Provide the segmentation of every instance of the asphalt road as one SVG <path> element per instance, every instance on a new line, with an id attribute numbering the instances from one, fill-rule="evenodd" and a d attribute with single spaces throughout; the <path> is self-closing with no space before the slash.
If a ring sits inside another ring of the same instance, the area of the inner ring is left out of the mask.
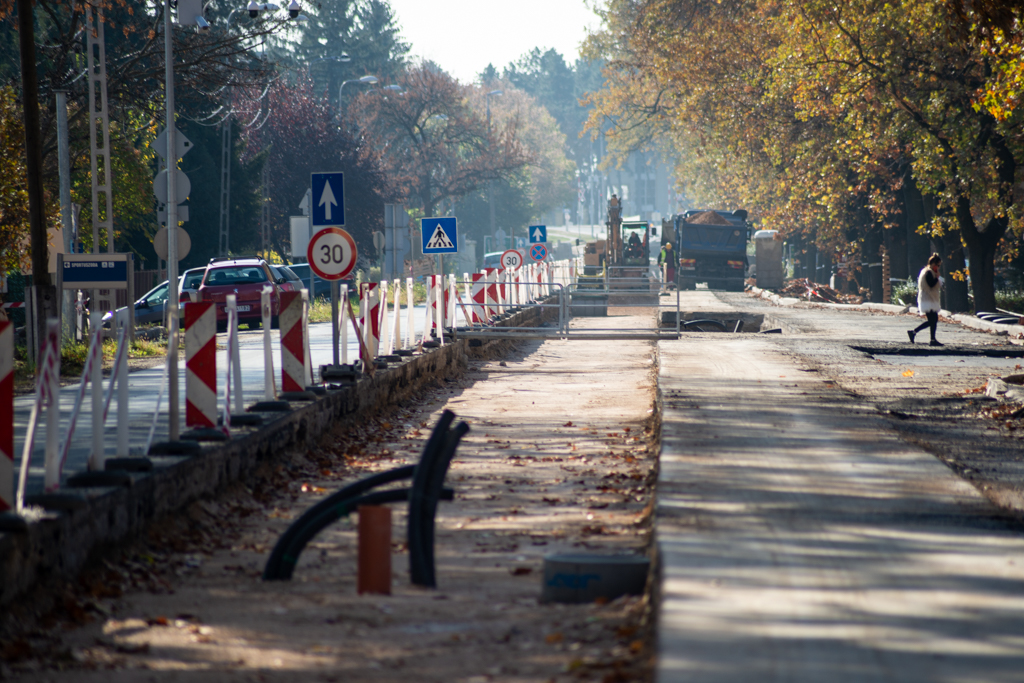
<path id="1" fill-rule="evenodd" d="M 880 413 L 824 372 L 827 358 L 844 359 L 846 377 L 864 391 L 934 395 L 944 382 L 925 382 L 930 372 L 941 378 L 953 368 L 919 363 L 909 376 L 905 365 L 870 359 L 850 350 L 850 344 L 900 338 L 911 318 L 854 313 L 769 309 L 806 326 L 803 337 L 715 334 L 695 334 L 659 344 L 663 416 L 656 533 L 663 573 L 658 641 L 658 682 L 807 681 L 1017 681 L 1024 666 L 1024 562 L 1024 537 L 1018 524 L 933 455 L 900 438 Z M 744 297 L 695 292 L 683 294 L 683 308 L 767 310 Z M 970 346 L 994 342 L 994 338 L 942 326 L 940 338 Z M 963 367 L 964 383 L 971 373 L 991 369 Z"/>

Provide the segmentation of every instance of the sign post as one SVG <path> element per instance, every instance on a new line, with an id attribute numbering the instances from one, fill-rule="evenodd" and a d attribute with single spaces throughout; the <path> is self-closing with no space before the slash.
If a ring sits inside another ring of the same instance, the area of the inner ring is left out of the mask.
<path id="1" fill-rule="evenodd" d="M 339 281 L 349 275 L 354 268 L 357 257 L 356 243 L 349 233 L 336 225 L 319 230 L 310 240 L 307 249 L 307 258 L 311 271 L 322 278 L 331 282 L 332 302 L 332 326 L 333 360 L 335 366 L 339 365 Z"/>

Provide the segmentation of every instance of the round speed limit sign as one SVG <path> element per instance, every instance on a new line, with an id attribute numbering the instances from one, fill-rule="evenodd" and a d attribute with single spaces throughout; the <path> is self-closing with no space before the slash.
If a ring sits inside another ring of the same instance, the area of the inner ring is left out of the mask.
<path id="1" fill-rule="evenodd" d="M 332 281 L 346 278 L 352 271 L 356 262 L 357 252 L 355 241 L 348 232 L 338 227 L 328 227 L 320 230 L 311 238 L 307 248 L 307 258 L 312 271 L 317 275 L 325 280 Z"/>
<path id="2" fill-rule="evenodd" d="M 504 251 L 501 257 L 501 266 L 506 269 L 512 270 L 516 270 L 523 264 L 523 258 L 521 253 L 513 249 Z"/>

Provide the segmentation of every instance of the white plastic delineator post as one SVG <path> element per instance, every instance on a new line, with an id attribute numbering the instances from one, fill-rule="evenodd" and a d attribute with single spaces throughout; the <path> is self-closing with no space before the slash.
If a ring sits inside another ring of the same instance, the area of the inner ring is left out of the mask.
<path id="1" fill-rule="evenodd" d="M 393 344 L 389 342 L 389 354 L 393 353 L 398 349 L 402 347 L 401 324 L 401 299 L 402 283 L 400 279 L 393 280 L 394 298 L 394 303 L 393 326 L 391 337 Z"/>
<path id="2" fill-rule="evenodd" d="M 406 347 L 412 349 L 415 345 L 414 290 L 414 281 L 412 277 L 406 278 L 406 298 L 408 307 L 407 316 L 407 327 L 408 329 Z"/>
<path id="3" fill-rule="evenodd" d="M 14 387 L 13 372 L 14 326 L 10 321 L 2 320 L 0 324 L 0 513 L 15 507 L 14 472 Z"/>
<path id="4" fill-rule="evenodd" d="M 437 335 L 437 341 L 442 344 L 444 343 L 444 306 L 445 298 L 444 275 L 434 275 L 435 297 L 435 318 L 434 322 Z"/>
<path id="5" fill-rule="evenodd" d="M 347 330 L 348 322 L 348 285 L 340 285 L 339 300 L 339 319 L 338 323 L 340 327 L 339 332 L 340 360 L 342 364 L 348 364 L 348 347 L 347 338 L 348 334 Z"/>
<path id="6" fill-rule="evenodd" d="M 55 490 L 59 487 L 61 470 L 58 448 L 60 419 L 59 384 L 60 358 L 59 320 L 48 320 L 46 341 L 47 353 L 44 359 L 45 366 L 41 368 L 40 383 L 43 392 L 41 397 L 47 408 L 47 428 L 45 446 L 45 464 L 44 487 L 47 492 Z M 97 312 L 93 317 L 93 329 L 98 328 L 101 317 Z"/>
<path id="7" fill-rule="evenodd" d="M 89 471 L 99 471 L 104 467 L 103 429 L 106 413 L 102 395 L 101 378 L 101 361 L 102 355 L 100 326 L 96 323 L 101 322 L 101 314 L 97 313 L 93 315 L 90 333 L 90 343 L 78 390 L 68 422 L 67 430 L 58 450 L 57 463 L 58 478 L 63 469 L 78 421 L 86 392 L 92 381 L 92 450 L 88 462 Z"/>
<path id="8" fill-rule="evenodd" d="M 276 386 L 275 382 L 271 334 L 272 320 L 272 288 L 268 285 L 261 290 L 261 308 L 264 352 L 265 388 L 264 398 L 269 401 L 276 399 Z"/>
<path id="9" fill-rule="evenodd" d="M 456 327 L 455 323 L 456 317 L 455 290 L 455 275 L 448 275 L 445 279 L 446 284 L 445 288 L 444 323 L 445 328 L 450 329 Z"/>
<path id="10" fill-rule="evenodd" d="M 117 364 L 115 369 L 118 392 L 117 438 L 116 456 L 121 457 L 126 457 L 130 454 L 129 435 L 129 410 L 128 361 L 129 349 L 131 342 L 126 325 L 122 325 L 119 338 Z M 107 403 L 109 407 L 109 398 Z"/>
<path id="11" fill-rule="evenodd" d="M 434 275 L 425 276 L 426 291 L 425 312 L 423 333 L 421 341 L 426 342 L 431 340 L 431 335 L 430 333 L 433 328 L 435 307 L 434 300 L 435 295 L 434 284 Z"/>
<path id="12" fill-rule="evenodd" d="M 388 355 L 392 353 L 393 340 L 390 337 L 390 322 L 388 314 L 389 281 L 384 280 L 380 282 L 380 305 L 378 326 L 379 330 L 382 354 L 380 355 Z"/>
<path id="13" fill-rule="evenodd" d="M 230 429 L 232 412 L 241 414 L 244 410 L 240 361 L 239 355 L 237 297 L 232 294 L 226 296 L 227 330 L 227 354 L 224 409 L 223 410 L 223 426 L 225 430 Z"/>
<path id="14" fill-rule="evenodd" d="M 309 319 L 310 303 L 309 291 L 304 288 L 301 290 L 302 300 L 302 323 L 303 335 L 304 357 L 304 388 L 313 385 L 309 329 Z"/>
<path id="15" fill-rule="evenodd" d="M 28 473 L 35 441 L 35 433 L 38 427 L 41 411 L 44 406 L 49 406 L 51 396 L 57 401 L 56 393 L 59 383 L 59 321 L 49 320 L 47 326 L 47 336 L 43 346 L 36 382 L 36 397 L 31 411 L 24 441 L 17 487 L 15 493 L 15 508 L 20 513 L 24 508 L 24 499 Z M 52 470 L 57 473 L 55 478 L 59 485 L 59 472 L 57 460 L 57 444 L 54 444 L 53 464 Z M 50 474 L 49 459 L 47 463 L 47 477 Z"/>
<path id="16" fill-rule="evenodd" d="M 186 396 L 186 426 L 202 428 L 212 428 L 216 426 L 218 398 L 216 366 L 216 304 L 212 302 L 186 302 L 185 307 Z"/>

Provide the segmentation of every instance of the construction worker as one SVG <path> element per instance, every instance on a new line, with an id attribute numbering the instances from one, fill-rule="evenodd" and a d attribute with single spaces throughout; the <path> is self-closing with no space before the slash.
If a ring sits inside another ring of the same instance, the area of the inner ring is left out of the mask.
<path id="1" fill-rule="evenodd" d="M 664 266 L 664 282 L 666 286 L 670 285 L 674 285 L 676 277 L 676 259 L 670 242 L 666 242 L 663 246 L 658 257 L 658 266 Z"/>

